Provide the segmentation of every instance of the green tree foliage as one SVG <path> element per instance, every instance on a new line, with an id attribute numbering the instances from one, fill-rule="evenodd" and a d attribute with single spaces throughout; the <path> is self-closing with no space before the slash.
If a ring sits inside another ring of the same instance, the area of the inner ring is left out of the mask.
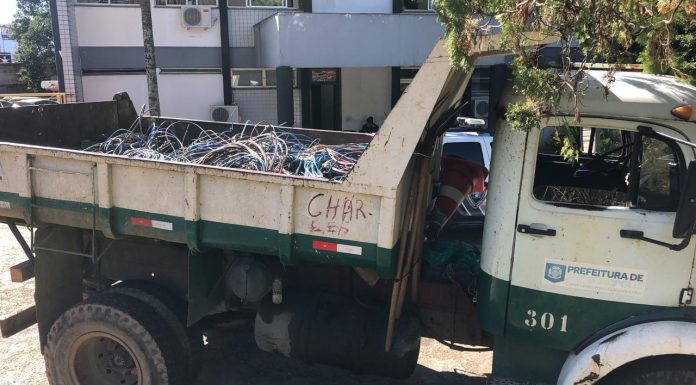
<path id="1" fill-rule="evenodd" d="M 503 46 L 513 51 L 516 57 L 513 66 L 515 91 L 525 99 L 509 107 L 506 117 L 514 129 L 527 130 L 540 127 L 543 115 L 557 113 L 562 97 L 569 97 L 574 104 L 574 111 L 561 111 L 575 116 L 575 122 L 581 118 L 581 99 L 586 86 L 584 81 L 589 64 L 600 62 L 611 64 L 611 68 L 607 73 L 607 87 L 611 84 L 613 73 L 624 65 L 640 61 L 648 72 L 671 74 L 691 83 L 696 79 L 696 0 L 434 0 L 434 6 L 445 27 L 447 45 L 453 65 L 458 68 L 467 69 L 473 65 L 470 54 L 485 34 L 501 33 Z M 558 68 L 544 67 L 539 61 L 535 50 L 529 49 L 530 43 L 522 32 L 536 32 L 543 36 L 559 37 L 561 48 Z M 574 52 L 578 48 L 584 61 L 579 68 L 574 68 Z M 568 151 L 568 158 L 574 158 L 573 151 Z"/>
<path id="2" fill-rule="evenodd" d="M 54 78 L 56 73 L 50 10 L 48 0 L 17 0 L 18 10 L 11 25 L 13 37 L 18 43 L 16 59 L 20 64 L 18 75 L 19 81 L 27 85 L 28 90 L 41 91 L 40 81 Z"/>

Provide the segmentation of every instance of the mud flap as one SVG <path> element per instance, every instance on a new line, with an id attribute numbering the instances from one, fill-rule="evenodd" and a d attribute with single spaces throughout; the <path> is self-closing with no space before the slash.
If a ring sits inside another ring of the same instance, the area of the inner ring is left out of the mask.
<path id="1" fill-rule="evenodd" d="M 36 250 L 34 271 L 35 275 L 35 292 L 36 314 L 42 352 L 45 345 L 48 332 L 55 321 L 64 311 L 82 300 L 82 288 L 83 268 L 85 261 L 84 257 L 54 251 Z M 49 226 L 36 229 L 35 244 L 40 247 L 73 252 L 82 252 L 83 242 L 82 230 L 73 228 L 58 226 Z"/>
<path id="2" fill-rule="evenodd" d="M 219 251 L 210 251 L 195 253 L 190 251 L 188 259 L 188 306 L 187 323 L 189 327 L 210 313 L 224 298 L 224 259 L 222 255 Z"/>

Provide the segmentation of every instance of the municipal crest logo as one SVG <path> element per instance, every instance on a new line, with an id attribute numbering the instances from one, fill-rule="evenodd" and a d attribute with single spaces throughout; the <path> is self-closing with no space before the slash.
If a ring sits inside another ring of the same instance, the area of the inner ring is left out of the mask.
<path id="1" fill-rule="evenodd" d="M 566 272 L 566 266 L 564 265 L 553 263 L 546 263 L 545 272 L 544 278 L 552 283 L 556 283 L 564 281 Z"/>

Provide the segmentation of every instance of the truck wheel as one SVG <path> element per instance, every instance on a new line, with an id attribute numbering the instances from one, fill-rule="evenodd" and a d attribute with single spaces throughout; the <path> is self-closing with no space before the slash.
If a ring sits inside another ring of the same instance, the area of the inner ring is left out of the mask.
<path id="1" fill-rule="evenodd" d="M 687 359 L 680 356 L 665 356 L 652 358 L 647 361 L 643 360 L 638 361 L 625 367 L 619 368 L 616 372 L 611 374 L 600 383 L 606 385 L 691 385 L 696 384 L 696 360 L 692 359 Z"/>
<path id="2" fill-rule="evenodd" d="M 177 385 L 184 384 L 184 364 L 174 334 L 161 317 L 149 307 L 135 298 L 117 293 L 103 293 L 95 296 L 69 309 L 61 315 L 51 328 L 44 351 L 47 375 L 50 385 Z"/>
<path id="3" fill-rule="evenodd" d="M 159 316 L 163 318 L 175 334 L 180 348 L 187 363 L 187 378 L 191 381 L 197 377 L 202 366 L 203 346 L 203 336 L 201 330 L 196 326 L 189 328 L 185 327 L 187 313 L 185 303 L 177 298 L 166 289 L 154 283 L 142 281 L 127 281 L 111 288 L 106 292 L 121 293 L 138 299 L 152 308 Z"/>

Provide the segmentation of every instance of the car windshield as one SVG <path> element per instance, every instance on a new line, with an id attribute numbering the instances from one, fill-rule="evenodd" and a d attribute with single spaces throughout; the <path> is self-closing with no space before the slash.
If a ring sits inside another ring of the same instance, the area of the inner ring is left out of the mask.
<path id="1" fill-rule="evenodd" d="M 478 163 L 485 166 L 481 145 L 477 142 L 449 142 L 444 145 L 443 150 L 443 156 L 452 155 L 458 156 Z"/>

